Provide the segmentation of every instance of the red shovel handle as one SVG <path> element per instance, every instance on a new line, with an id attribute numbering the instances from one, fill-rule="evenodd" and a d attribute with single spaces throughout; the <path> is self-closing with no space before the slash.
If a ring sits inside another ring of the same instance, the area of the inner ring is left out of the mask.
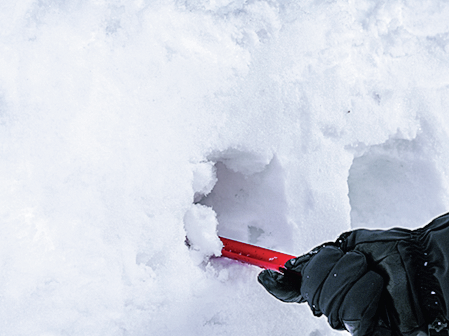
<path id="1" fill-rule="evenodd" d="M 233 259 L 253 265 L 266 269 L 269 269 L 279 271 L 284 271 L 284 264 L 289 260 L 297 257 L 252 245 L 233 240 L 227 238 L 219 237 L 223 243 L 222 256 Z"/>

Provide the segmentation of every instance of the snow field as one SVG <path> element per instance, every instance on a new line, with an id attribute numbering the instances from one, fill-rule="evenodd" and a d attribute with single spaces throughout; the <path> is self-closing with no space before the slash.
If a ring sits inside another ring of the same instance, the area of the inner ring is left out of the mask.
<path id="1" fill-rule="evenodd" d="M 329 329 L 324 318 L 314 319 L 307 306 L 283 304 L 268 295 L 255 279 L 260 269 L 213 256 L 220 254 L 218 234 L 292 254 L 302 254 L 321 242 L 334 239 L 343 231 L 358 227 L 420 226 L 448 209 L 448 150 L 449 27 L 446 19 L 449 9 L 445 1 L 235 1 L 86 1 L 24 0 L 0 3 L 0 291 L 0 335 L 292 335 L 325 336 L 345 334 Z"/>

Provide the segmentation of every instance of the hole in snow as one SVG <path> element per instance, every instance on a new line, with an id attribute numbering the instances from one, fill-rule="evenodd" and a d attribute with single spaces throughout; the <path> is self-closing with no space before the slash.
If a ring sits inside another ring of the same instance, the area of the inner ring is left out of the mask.
<path id="1" fill-rule="evenodd" d="M 200 200 L 199 204 L 212 208 L 216 212 L 218 223 L 218 235 L 270 248 L 291 248 L 291 228 L 287 219 L 287 204 L 284 185 L 284 174 L 279 160 L 275 157 L 270 157 L 234 150 L 227 151 L 218 153 L 210 157 L 211 161 L 215 162 L 216 182 L 211 192 Z"/>
<path id="2" fill-rule="evenodd" d="M 372 146 L 360 156 L 355 158 L 349 172 L 348 180 L 349 194 L 351 209 L 351 222 L 353 228 L 361 227 L 384 228 L 399 226 L 412 228 L 423 225 L 431 219 L 445 211 L 442 201 L 442 186 L 440 174 L 426 151 L 430 146 L 423 146 L 422 140 L 418 137 L 413 140 L 392 139 L 381 145 Z"/>

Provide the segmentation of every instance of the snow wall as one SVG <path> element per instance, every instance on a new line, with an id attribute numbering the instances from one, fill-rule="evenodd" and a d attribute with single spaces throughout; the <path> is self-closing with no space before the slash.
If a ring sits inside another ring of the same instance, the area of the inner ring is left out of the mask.
<path id="1" fill-rule="evenodd" d="M 318 336 L 346 334 L 330 330 L 324 318 L 314 318 L 306 305 L 283 304 L 270 296 L 255 280 L 260 269 L 213 256 L 221 254 L 218 234 L 291 254 L 301 254 L 323 241 L 333 240 L 343 231 L 358 227 L 420 226 L 449 208 L 448 192 L 449 146 L 449 4 L 444 0 L 337 1 L 122 0 L 21 0 L 0 2 L 0 327 L 1 335 L 109 335 L 295 335 Z"/>

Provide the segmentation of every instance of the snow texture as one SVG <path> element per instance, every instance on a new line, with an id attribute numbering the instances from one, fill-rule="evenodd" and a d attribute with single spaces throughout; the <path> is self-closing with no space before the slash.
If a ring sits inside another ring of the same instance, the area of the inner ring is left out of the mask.
<path id="1" fill-rule="evenodd" d="M 255 280 L 260 269 L 219 257 L 221 245 L 217 234 L 297 255 L 352 228 L 419 227 L 449 209 L 449 20 L 449 2 L 442 0 L 336 1 L 216 0 L 99 0 L 93 1 L 20 0 L 0 2 L 0 335 L 118 335 L 290 335 L 327 336 L 347 334 L 329 329 L 325 318 L 314 318 L 306 305 L 284 304 L 271 297 Z"/>

